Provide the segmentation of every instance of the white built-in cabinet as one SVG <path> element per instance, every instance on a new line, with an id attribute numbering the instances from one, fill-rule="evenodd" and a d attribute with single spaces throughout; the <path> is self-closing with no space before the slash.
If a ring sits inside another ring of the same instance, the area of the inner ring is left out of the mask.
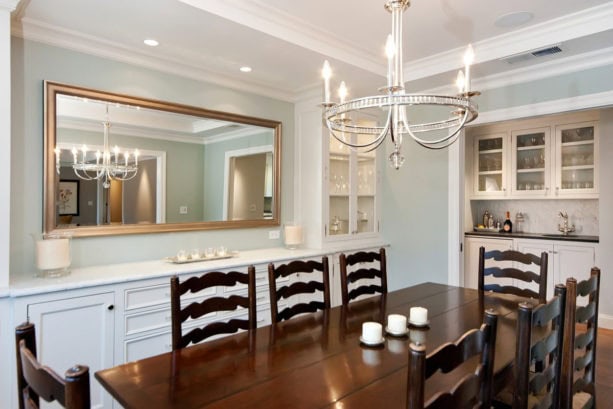
<path id="1" fill-rule="evenodd" d="M 559 283 L 565 283 L 567 278 L 573 277 L 580 281 L 589 278 L 590 270 L 595 265 L 598 244 L 594 243 L 514 238 L 496 239 L 475 236 L 465 237 L 465 270 L 464 285 L 471 288 L 477 288 L 478 282 L 478 267 L 479 249 L 482 245 L 487 250 L 506 250 L 513 249 L 525 253 L 539 255 L 543 252 L 548 253 L 548 272 L 547 297 L 552 298 L 555 285 Z M 538 291 L 536 284 L 533 283 L 524 287 Z M 509 265 L 501 265 L 501 267 L 509 267 Z M 513 286 L 520 284 L 512 282 Z"/>
<path id="2" fill-rule="evenodd" d="M 513 128 L 513 124 L 482 129 L 480 135 L 473 135 L 472 176 L 473 184 L 472 199 L 525 199 L 598 198 L 598 152 L 599 136 L 597 120 L 569 122 L 564 122 L 562 117 L 558 117 L 553 123 L 532 121 L 533 127 Z"/>
<path id="3" fill-rule="evenodd" d="M 89 365 L 92 408 L 111 408 L 112 399 L 94 378 L 94 372 L 113 366 L 115 307 L 115 296 L 113 292 L 98 292 L 94 289 L 89 291 L 64 292 L 21 298 L 15 304 L 15 325 L 29 320 L 35 325 L 37 348 L 37 358 L 41 363 L 50 367 L 60 374 L 76 364 Z M 43 408 L 60 407 L 56 404 L 42 404 Z"/>

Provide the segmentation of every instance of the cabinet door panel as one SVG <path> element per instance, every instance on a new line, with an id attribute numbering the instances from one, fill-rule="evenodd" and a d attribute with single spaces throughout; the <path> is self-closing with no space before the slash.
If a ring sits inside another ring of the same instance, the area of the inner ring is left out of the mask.
<path id="1" fill-rule="evenodd" d="M 82 297 L 29 304 L 28 308 L 30 320 L 35 324 L 36 329 L 38 358 L 43 364 L 52 368 L 61 375 L 74 364 L 81 364 L 89 366 L 92 408 L 112 407 L 112 399 L 94 378 L 94 373 L 99 370 L 113 366 L 113 342 L 114 310 L 107 308 L 113 305 L 115 296 L 111 293 L 106 293 Z M 60 405 L 42 405 L 47 408 L 58 407 Z"/>
<path id="2" fill-rule="evenodd" d="M 550 242 L 541 242 L 533 240 L 516 240 L 516 250 L 520 252 L 533 254 L 540 257 L 541 253 L 544 252 L 548 253 L 547 285 L 547 299 L 553 298 L 553 292 L 555 284 L 554 281 L 554 262 L 553 258 L 554 250 L 554 245 Z M 531 283 L 527 285 L 520 281 L 517 281 L 515 285 L 530 289 L 534 291 L 538 292 L 538 285 L 535 283 Z M 525 270 L 527 269 L 538 274 L 539 270 L 539 266 L 533 265 L 527 268 L 519 262 L 517 268 Z"/>
<path id="3" fill-rule="evenodd" d="M 477 289 L 478 285 L 478 277 L 479 249 L 481 246 L 485 247 L 486 251 L 495 250 L 505 251 L 513 248 L 513 239 L 497 239 L 475 238 L 471 237 L 465 239 L 465 246 L 466 250 L 465 257 L 464 286 Z M 497 280 L 497 283 L 502 285 L 506 282 L 510 285 L 512 284 L 512 280 Z M 500 263 L 501 268 L 507 265 L 511 266 L 510 263 Z M 486 279 L 487 284 L 490 280 L 491 279 Z"/>
<path id="4" fill-rule="evenodd" d="M 558 244 L 555 249 L 556 279 L 556 283 L 565 283 L 567 278 L 573 277 L 580 281 L 589 278 L 590 270 L 595 262 L 595 246 L 579 246 Z M 585 305 L 586 300 L 578 299 L 578 305 Z"/>

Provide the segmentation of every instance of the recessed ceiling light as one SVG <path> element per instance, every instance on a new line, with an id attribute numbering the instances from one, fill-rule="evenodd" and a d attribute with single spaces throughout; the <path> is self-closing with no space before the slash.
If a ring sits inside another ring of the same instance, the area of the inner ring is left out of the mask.
<path id="1" fill-rule="evenodd" d="M 532 13 L 525 11 L 518 12 L 513 12 L 502 15 L 498 17 L 495 21 L 495 26 L 503 28 L 507 28 L 516 27 L 524 24 L 532 20 L 534 16 Z"/>
<path id="2" fill-rule="evenodd" d="M 240 66 L 240 71 L 246 73 L 251 72 L 252 70 L 252 68 L 248 66 L 242 66 L 241 68 Z"/>
<path id="3" fill-rule="evenodd" d="M 144 42 L 144 44 L 149 45 L 147 46 L 155 47 L 159 45 L 159 42 L 154 39 L 145 39 Z"/>

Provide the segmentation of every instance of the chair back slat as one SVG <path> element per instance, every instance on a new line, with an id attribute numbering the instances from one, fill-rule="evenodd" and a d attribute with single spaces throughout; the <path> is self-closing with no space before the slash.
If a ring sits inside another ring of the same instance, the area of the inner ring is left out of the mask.
<path id="1" fill-rule="evenodd" d="M 171 293 L 172 349 L 177 350 L 189 345 L 198 343 L 212 336 L 235 333 L 240 330 L 251 330 L 257 327 L 255 292 L 255 266 L 249 266 L 247 273 L 235 272 L 209 272 L 197 277 L 192 277 L 180 283 L 178 276 L 173 276 L 170 281 Z M 196 294 L 203 290 L 213 287 L 232 287 L 243 284 L 247 285 L 247 296 L 233 295 L 226 297 L 213 297 L 193 302 L 182 308 L 180 297 L 188 293 Z M 208 323 L 184 333 L 182 324 L 189 319 L 197 319 L 209 313 L 221 311 L 233 311 L 240 308 L 247 308 L 247 319 L 232 319 L 226 322 L 218 322 Z"/>
<path id="2" fill-rule="evenodd" d="M 19 409 L 39 409 L 40 398 L 48 402 L 57 402 L 67 409 L 90 409 L 90 394 L 89 367 L 82 365 L 75 365 L 67 370 L 64 379 L 51 369 L 39 363 L 36 356 L 35 329 L 33 323 L 24 323 L 16 328 L 16 343 L 19 404 Z"/>
<path id="3" fill-rule="evenodd" d="M 595 375 L 598 320 L 599 294 L 601 271 L 595 266 L 590 273 L 590 278 L 579 282 L 574 278 L 568 278 L 566 282 L 568 297 L 566 305 L 566 320 L 562 363 L 561 392 L 562 396 L 560 409 L 573 409 L 573 396 L 578 393 L 586 393 L 590 395 L 588 399 L 582 399 L 584 408 L 595 408 Z M 578 306 L 578 297 L 588 298 L 587 306 Z"/>
<path id="4" fill-rule="evenodd" d="M 363 295 L 380 293 L 381 294 L 387 294 L 387 286 L 386 253 L 384 248 L 380 248 L 378 252 L 373 251 L 369 252 L 362 251 L 348 255 L 341 253 L 339 257 L 342 304 L 345 305 Z M 359 285 L 359 282 L 363 280 L 373 280 L 378 279 L 379 284 L 371 283 Z M 379 263 L 378 270 L 375 266 L 369 265 L 365 265 L 365 263 L 375 263 Z"/>
<path id="5" fill-rule="evenodd" d="M 538 299 L 539 303 L 545 304 L 547 295 L 547 280 L 548 254 L 543 251 L 539 257 L 529 253 L 523 253 L 513 250 L 500 251 L 498 250 L 485 251 L 485 247 L 480 247 L 479 254 L 478 277 L 478 287 L 481 293 L 485 291 L 489 291 L 516 295 L 522 297 L 528 297 Z M 538 284 L 538 292 L 528 288 L 523 288 L 512 285 L 507 285 L 496 283 L 502 279 L 509 279 L 518 280 L 528 284 L 534 283 Z M 496 266 L 486 266 L 486 261 L 490 261 L 514 263 L 508 267 Z M 538 273 L 530 270 L 532 265 L 538 266 Z M 525 268 L 517 267 L 518 262 L 525 265 Z M 486 283 L 485 277 L 494 278 Z"/>
<path id="6" fill-rule="evenodd" d="M 315 312 L 321 310 L 326 310 L 330 308 L 330 291 L 328 258 L 324 256 L 321 262 L 312 260 L 308 261 L 299 260 L 295 260 L 289 263 L 276 266 L 271 262 L 268 266 L 269 286 L 271 309 L 271 318 L 273 323 L 289 319 L 299 314 Z M 279 304 L 280 300 L 303 294 L 312 294 L 316 295 L 321 292 L 321 300 L 311 300 L 307 302 L 295 303 L 279 312 Z M 277 288 L 277 278 L 303 275 L 310 275 L 316 273 L 321 273 L 322 280 L 299 281 Z"/>
<path id="7" fill-rule="evenodd" d="M 537 407 L 550 408 L 557 408 L 559 398 L 562 351 L 562 337 L 564 333 L 564 322 L 566 295 L 566 288 L 562 285 L 557 285 L 554 298 L 547 303 L 536 306 L 526 302 L 520 304 L 518 310 L 516 353 L 516 361 L 514 367 L 515 390 L 513 396 L 513 408 L 528 408 L 528 402 L 535 403 Z M 534 363 L 535 372 L 531 370 Z"/>
<path id="8" fill-rule="evenodd" d="M 407 409 L 422 409 L 471 408 L 475 407 L 490 408 L 491 402 L 493 367 L 497 327 L 497 315 L 491 311 L 486 311 L 484 323 L 481 328 L 468 331 L 454 343 L 446 343 L 426 357 L 425 346 L 410 343 L 409 352 L 409 372 L 407 388 Z M 438 391 L 424 404 L 425 381 L 436 372 L 449 373 L 476 355 L 480 355 L 480 360 L 474 372 L 466 375 L 449 390 Z"/>

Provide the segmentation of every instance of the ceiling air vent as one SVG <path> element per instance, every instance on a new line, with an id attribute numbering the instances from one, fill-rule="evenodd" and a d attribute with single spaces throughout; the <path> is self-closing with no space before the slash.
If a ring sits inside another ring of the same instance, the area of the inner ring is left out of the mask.
<path id="1" fill-rule="evenodd" d="M 510 56 L 502 59 L 509 64 L 514 64 L 522 62 L 534 60 L 534 59 L 551 55 L 559 53 L 563 51 L 559 45 L 552 46 L 548 46 L 548 47 Z"/>
<path id="2" fill-rule="evenodd" d="M 554 46 L 531 52 L 532 55 L 536 57 L 540 57 L 544 56 L 558 53 L 562 51 L 562 49 L 558 46 Z"/>

